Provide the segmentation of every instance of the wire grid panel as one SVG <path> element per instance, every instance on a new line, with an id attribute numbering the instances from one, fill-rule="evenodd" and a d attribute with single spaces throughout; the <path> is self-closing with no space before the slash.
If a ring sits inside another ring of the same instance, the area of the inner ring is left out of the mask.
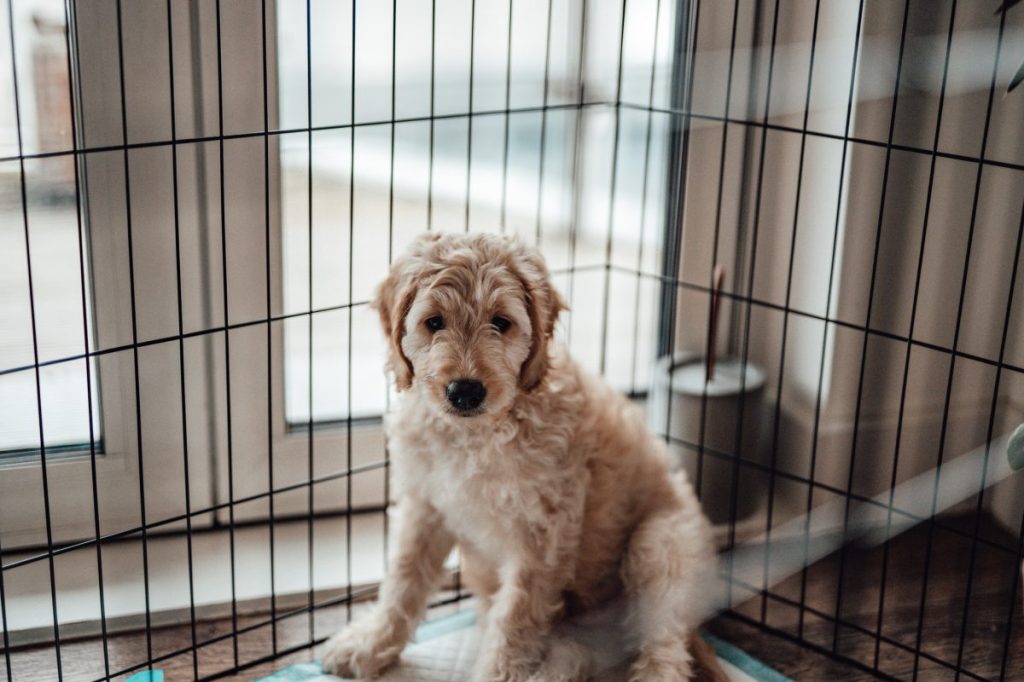
<path id="1" fill-rule="evenodd" d="M 616 2 L 250 3 L 69 3 L 8 0 L 2 86 L 11 92 L 1 128 L 7 347 L 0 376 L 5 412 L 0 480 L 0 588 L 7 676 L 106 679 L 153 667 L 201 678 L 228 674 L 310 648 L 347 620 L 356 601 L 372 595 L 387 553 L 388 460 L 378 419 L 390 400 L 375 319 L 365 305 L 394 255 L 420 230 L 495 230 L 539 244 L 573 310 L 559 331 L 581 363 L 639 399 L 656 390 L 655 356 L 728 355 L 766 376 L 762 399 L 720 404 L 704 390 L 652 416 L 718 517 L 726 550 L 753 542 L 764 551 L 725 553 L 729 616 L 881 675 L 956 674 L 979 679 L 1010 678 L 1021 668 L 1019 570 L 1024 539 L 1019 481 L 999 477 L 997 439 L 1022 418 L 1024 361 L 1019 300 L 1023 151 L 1016 133 L 1021 101 L 999 95 L 1013 70 L 1007 47 L 1021 20 L 964 3 L 669 3 L 658 0 Z M 961 495 L 938 467 L 980 447 L 983 457 Z M 713 265 L 727 268 L 717 348 L 708 347 Z M 673 429 L 676 408 L 699 414 L 697 429 Z M 837 513 L 828 534 L 810 532 L 821 510 Z M 18 644 L 51 641 L 43 656 Z M 456 580 L 442 603 L 463 597 Z M 24 595 L 38 595 L 28 620 Z"/>
<path id="2" fill-rule="evenodd" d="M 911 3 L 760 5 L 761 13 L 745 14 L 742 6 L 701 8 L 693 80 L 690 195 L 717 199 L 687 202 L 679 286 L 692 291 L 681 302 L 706 319 L 712 264 L 725 261 L 736 274 L 724 295 L 732 304 L 728 351 L 768 374 L 762 403 L 739 399 L 723 408 L 703 395 L 701 421 L 669 437 L 689 456 L 697 480 L 723 481 L 729 543 L 744 535 L 756 542 L 726 557 L 734 616 L 883 676 L 956 675 L 986 679 L 1014 676 L 1020 615 L 1020 485 L 1005 464 L 1005 437 L 1019 422 L 1019 294 L 1021 150 L 1002 122 L 1021 102 L 999 98 L 1015 65 L 1006 62 L 1004 36 L 1013 35 L 1020 18 L 985 15 L 975 6 Z M 683 344 L 688 351 L 706 341 L 699 326 Z M 723 416 L 740 427 L 715 433 L 714 422 Z M 696 177 L 695 158 L 705 159 L 714 170 Z M 751 507 L 756 510 L 737 516 L 737 500 Z M 751 52 L 739 47 L 752 32 Z"/>
<path id="3" fill-rule="evenodd" d="M 25 0 L 5 5 L 5 72 L 13 106 L 3 156 L 11 280 L 4 306 L 16 335 L 2 369 L 9 404 L 27 417 L 4 422 L 3 609 L 6 676 L 19 679 L 48 669 L 58 677 L 107 679 L 154 667 L 196 677 L 225 674 L 326 638 L 349 617 L 352 603 L 372 594 L 382 572 L 388 536 L 387 457 L 379 420 L 388 402 L 377 322 L 365 305 L 394 255 L 420 231 L 481 229 L 513 233 L 542 247 L 578 312 L 563 332 L 595 371 L 604 368 L 622 390 L 641 393 L 652 358 L 657 284 L 639 276 L 658 267 L 669 114 L 615 115 L 620 60 L 583 59 L 584 43 L 624 42 L 622 14 L 604 17 L 569 2 L 477 12 L 471 3 L 374 5 L 206 3 L 50 3 Z M 661 30 L 652 5 L 627 19 L 635 41 L 629 59 L 651 97 L 665 89 L 664 64 L 673 34 Z M 604 306 L 634 304 L 633 324 L 595 334 Z M 613 275 L 605 263 L 612 254 L 633 270 Z M 457 578 L 442 603 L 461 599 Z M 50 642 L 44 656 L 26 647 Z M 613 229 L 612 212 L 629 225 Z M 540 38 L 523 29 L 544 25 Z"/>

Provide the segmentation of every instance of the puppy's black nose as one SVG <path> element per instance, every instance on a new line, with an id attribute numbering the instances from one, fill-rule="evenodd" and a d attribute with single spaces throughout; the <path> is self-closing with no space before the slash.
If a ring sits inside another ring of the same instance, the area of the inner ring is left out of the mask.
<path id="1" fill-rule="evenodd" d="M 486 396 L 486 390 L 482 382 L 472 379 L 459 379 L 450 382 L 446 388 L 446 395 L 449 402 L 457 409 L 461 411 L 468 411 L 477 408 L 484 400 Z"/>

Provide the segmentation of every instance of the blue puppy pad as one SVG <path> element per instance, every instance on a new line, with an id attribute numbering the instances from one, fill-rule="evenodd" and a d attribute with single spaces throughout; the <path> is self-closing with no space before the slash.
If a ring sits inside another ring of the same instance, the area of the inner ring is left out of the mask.
<path id="1" fill-rule="evenodd" d="M 125 682 L 164 682 L 164 675 L 162 670 L 146 670 L 148 671 L 143 671 L 129 677 Z"/>
<path id="2" fill-rule="evenodd" d="M 729 667 L 735 668 L 757 682 L 790 682 L 790 679 L 737 647 L 703 630 L 702 637 L 711 645 L 730 678 L 736 679 Z"/>

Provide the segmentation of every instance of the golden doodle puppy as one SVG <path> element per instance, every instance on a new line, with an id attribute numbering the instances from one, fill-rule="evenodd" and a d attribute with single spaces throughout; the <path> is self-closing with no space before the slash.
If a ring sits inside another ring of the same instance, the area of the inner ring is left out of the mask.
<path id="1" fill-rule="evenodd" d="M 400 397 L 385 421 L 399 498 L 398 545 L 375 607 L 327 642 L 323 665 L 328 672 L 372 679 L 396 662 L 422 616 L 429 596 L 442 580 L 445 559 L 457 544 L 462 557 L 464 581 L 484 605 L 483 633 L 474 681 L 583 680 L 594 672 L 588 648 L 559 635 L 559 624 L 618 599 L 629 605 L 626 616 L 634 643 L 630 680 L 689 680 L 698 668 L 716 678 L 721 675 L 713 653 L 695 633 L 714 560 L 712 532 L 684 475 L 670 473 L 665 445 L 646 428 L 641 412 L 600 380 L 582 371 L 552 338 L 557 316 L 566 308 L 537 249 L 497 235 L 433 235 L 421 236 L 395 264 L 374 300 L 389 344 L 390 361 Z"/>

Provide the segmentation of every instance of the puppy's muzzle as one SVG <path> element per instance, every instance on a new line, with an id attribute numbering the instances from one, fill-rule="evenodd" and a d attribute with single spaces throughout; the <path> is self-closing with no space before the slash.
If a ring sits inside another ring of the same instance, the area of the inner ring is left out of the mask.
<path id="1" fill-rule="evenodd" d="M 487 392 L 485 387 L 480 381 L 472 379 L 459 379 L 449 382 L 446 388 L 446 396 L 450 404 L 459 412 L 465 414 L 474 412 L 483 403 Z"/>

